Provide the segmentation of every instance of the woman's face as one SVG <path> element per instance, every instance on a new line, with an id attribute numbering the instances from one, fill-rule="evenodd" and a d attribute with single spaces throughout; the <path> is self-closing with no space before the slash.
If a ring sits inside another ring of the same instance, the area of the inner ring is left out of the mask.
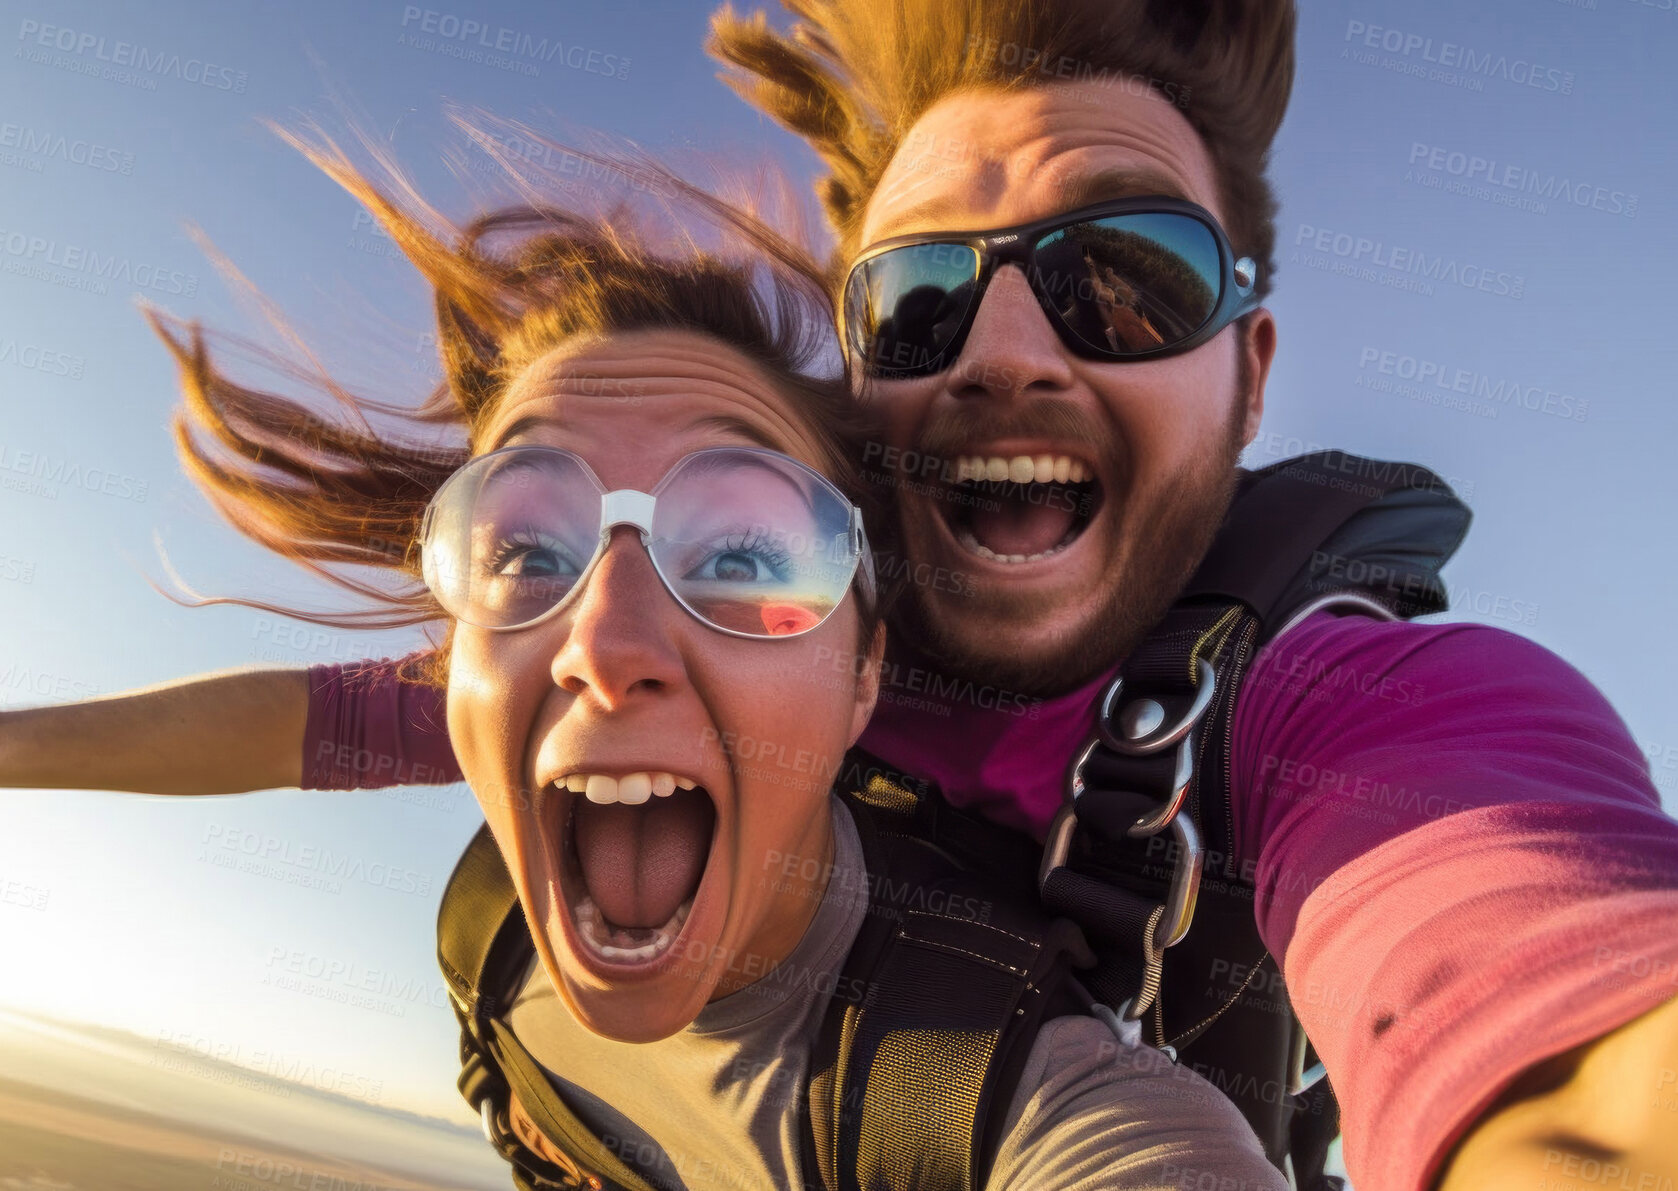
<path id="1" fill-rule="evenodd" d="M 620 525 L 586 584 L 557 615 L 525 629 L 497 632 L 455 624 L 447 701 L 451 741 L 511 872 L 548 977 L 579 1022 L 599 1034 L 625 1041 L 654 1041 L 688 1026 L 706 1002 L 760 978 L 797 943 L 821 899 L 833 850 L 827 791 L 843 756 L 872 711 L 878 640 L 865 666 L 856 665 L 858 620 L 851 598 L 813 631 L 779 640 L 746 640 L 711 629 L 684 610 L 662 585 L 635 530 Z M 679 458 L 707 446 L 767 446 L 819 468 L 817 446 L 785 396 L 748 359 L 710 338 L 686 332 L 646 331 L 572 345 L 535 363 L 514 383 L 481 435 L 480 453 L 516 444 L 564 448 L 584 458 L 607 489 L 651 490 Z M 649 780 L 655 792 L 640 803 L 601 803 L 567 788 L 566 781 L 635 797 Z M 674 941 L 654 947 L 643 943 L 656 932 Z"/>

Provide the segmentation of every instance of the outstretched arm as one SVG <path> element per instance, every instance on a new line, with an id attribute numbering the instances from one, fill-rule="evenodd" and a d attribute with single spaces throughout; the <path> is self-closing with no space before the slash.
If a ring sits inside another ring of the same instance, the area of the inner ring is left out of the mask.
<path id="1" fill-rule="evenodd" d="M 282 787 L 314 789 L 369 789 L 401 784 L 445 784 L 462 780 L 447 734 L 444 698 L 440 688 L 401 678 L 404 668 L 425 656 L 419 653 L 404 658 L 319 666 L 306 670 L 248 670 L 206 675 L 85 702 L 0 713 L 0 787 L 87 788 L 166 794 L 221 794 Z"/>
<path id="2" fill-rule="evenodd" d="M 1663 813 L 1645 758 L 1608 702 L 1578 671 L 1535 643 L 1485 626 L 1387 624 L 1352 618 L 1304 622 L 1259 657 L 1237 710 L 1236 857 L 1257 859 L 1255 909 L 1266 944 L 1281 958 L 1290 1000 L 1322 1057 L 1340 1102 L 1347 1168 L 1357 1185 L 1411 1191 L 1433 1187 L 1460 1140 L 1448 1188 L 1535 1188 L 1604 1182 L 1609 1164 L 1621 1174 L 1662 1169 L 1654 1156 L 1673 1134 L 1670 1104 L 1675 1086 L 1672 1019 L 1656 1012 L 1678 995 L 1678 823 Z"/>
<path id="3" fill-rule="evenodd" d="M 83 702 L 0 712 L 0 787 L 105 789 L 157 794 L 219 794 L 301 785 L 303 766 L 303 740 L 310 699 L 309 675 L 305 669 L 262 669 L 204 675 Z"/>

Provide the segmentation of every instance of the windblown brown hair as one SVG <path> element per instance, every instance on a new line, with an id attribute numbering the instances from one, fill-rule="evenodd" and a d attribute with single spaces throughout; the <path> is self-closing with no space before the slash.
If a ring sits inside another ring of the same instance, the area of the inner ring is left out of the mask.
<path id="1" fill-rule="evenodd" d="M 201 326 L 148 309 L 146 315 L 177 361 L 184 401 L 173 422 L 181 465 L 228 521 L 249 538 L 355 594 L 361 607 L 336 612 L 301 609 L 249 598 L 211 597 L 194 603 L 236 603 L 336 627 L 389 628 L 440 619 L 445 614 L 421 582 L 418 535 L 431 496 L 470 455 L 503 394 L 528 365 L 576 338 L 653 329 L 681 329 L 708 335 L 748 357 L 795 401 L 824 457 L 817 461 L 830 478 L 867 509 L 858 463 L 864 430 L 845 375 L 822 375 L 820 365 L 838 357 L 831 344 L 832 313 L 821 269 L 811 254 L 748 214 L 668 174 L 661 181 L 690 213 L 723 226 L 746 251 L 736 260 L 693 248 L 657 253 L 638 237 L 624 212 L 608 220 L 539 204 L 500 209 L 439 234 L 430 227 L 445 222 L 399 178 L 390 190 L 370 180 L 329 137 L 311 143 L 283 130 L 282 135 L 365 206 L 434 290 L 437 340 L 446 378 L 420 402 L 370 398 L 347 391 L 318 366 L 296 361 L 307 350 L 294 335 L 292 359 L 264 353 L 283 373 L 314 381 L 340 408 L 330 417 L 315 404 L 241 385 L 215 364 Z M 871 635 L 878 607 L 863 607 L 864 632 Z M 417 676 L 435 682 L 446 672 L 440 661 Z M 374 428 L 375 417 L 397 429 Z M 410 198 L 400 206 L 392 189 Z"/>
<path id="2" fill-rule="evenodd" d="M 1064 81 L 1140 79 L 1178 106 L 1200 135 L 1217 169 L 1228 232 L 1237 252 L 1260 263 L 1259 290 L 1267 293 L 1274 265 L 1276 198 L 1264 174 L 1270 147 L 1285 113 L 1294 77 L 1294 0 L 782 0 L 797 19 L 787 34 L 773 29 L 762 11 L 746 19 L 727 6 L 714 14 L 708 50 L 726 65 L 723 77 L 744 99 L 808 142 L 829 168 L 816 189 L 839 240 L 837 263 L 841 266 L 856 254 L 865 209 L 887 166 L 916 121 L 943 97 L 967 89 L 1017 89 Z"/>

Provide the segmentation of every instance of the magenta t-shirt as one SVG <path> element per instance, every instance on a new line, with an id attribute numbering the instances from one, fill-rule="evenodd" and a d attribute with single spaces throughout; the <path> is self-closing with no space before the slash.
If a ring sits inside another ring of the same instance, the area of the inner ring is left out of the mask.
<path id="1" fill-rule="evenodd" d="M 1360 1191 L 1426 1191 L 1451 1144 L 1517 1074 L 1536 1063 L 1599 1036 L 1678 994 L 1678 823 L 1662 812 L 1643 757 L 1616 713 L 1581 674 L 1550 652 L 1514 634 L 1482 626 L 1394 623 L 1317 613 L 1261 651 L 1245 682 L 1235 714 L 1232 800 L 1237 834 L 1231 864 L 1256 877 L 1258 929 L 1282 969 L 1292 1003 L 1328 1070 L 1340 1102 L 1348 1170 Z M 1105 680 L 1040 704 L 885 694 L 860 744 L 893 765 L 937 783 L 950 802 L 1041 838 L 1060 801 L 1066 761 L 1093 729 L 1093 700 Z M 459 779 L 446 734 L 440 691 L 395 680 L 394 665 L 313 668 L 305 753 L 306 786 L 333 789 Z"/>

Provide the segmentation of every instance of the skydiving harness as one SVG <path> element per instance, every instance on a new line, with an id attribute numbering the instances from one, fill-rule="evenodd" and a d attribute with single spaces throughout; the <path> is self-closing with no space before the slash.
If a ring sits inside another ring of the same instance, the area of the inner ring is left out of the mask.
<path id="1" fill-rule="evenodd" d="M 1296 1187 L 1309 1191 L 1342 1185 L 1322 1170 L 1339 1121 L 1332 1092 L 1288 1000 L 1277 964 L 1259 937 L 1255 916 L 1254 863 L 1237 866 L 1231 789 L 1235 708 L 1250 665 L 1261 647 L 1317 611 L 1396 619 L 1443 611 L 1449 606 L 1438 573 L 1465 535 L 1471 514 L 1436 474 L 1419 467 L 1325 450 L 1241 475 L 1236 499 L 1212 547 L 1166 617 L 1124 662 L 1097 702 L 1094 731 L 1067 767 L 1065 804 L 1049 830 L 1038 877 L 1044 905 L 1081 925 L 1100 961 L 1081 981 L 1126 1019 L 1146 1018 L 1144 1037 L 1199 1072 L 1237 1103 L 1279 1168 L 1290 1159 Z"/>
<path id="2" fill-rule="evenodd" d="M 1300 1191 L 1338 1187 L 1322 1170 L 1339 1113 L 1256 927 L 1252 877 L 1233 865 L 1232 732 L 1239 690 L 1258 648 L 1317 610 L 1404 619 L 1448 607 L 1438 572 L 1466 534 L 1470 512 L 1430 470 L 1329 451 L 1240 474 L 1237 496 L 1213 545 L 1181 596 L 1100 697 L 1092 735 L 1067 767 L 1067 800 L 1041 850 L 1025 837 L 950 808 L 936 790 L 853 749 L 837 786 L 856 819 L 871 880 L 869 911 L 837 989 L 868 989 L 863 1001 L 832 997 L 811 1066 L 803 1162 L 806 1183 L 823 1191 L 968 1191 L 983 1186 L 1021 1066 L 1042 1021 L 1066 1012 L 1144 1020 L 1144 1037 L 1202 1074 L 1238 1105 L 1278 1167 L 1288 1161 Z M 652 1191 L 651 1185 L 583 1125 L 502 1019 L 534 952 L 527 925 L 487 827 L 470 843 L 445 891 L 439 917 L 439 957 L 462 1030 L 460 1088 L 524 1191 L 558 1187 Z M 508 1092 L 569 1161 L 563 1167 L 535 1155 L 509 1129 Z M 994 907 L 985 921 L 923 912 L 926 905 L 959 905 L 974 896 Z"/>
<path id="3" fill-rule="evenodd" d="M 856 824 L 869 880 L 867 913 L 826 1008 L 799 1106 L 803 1116 L 801 1164 L 806 1187 L 818 1191 L 962 1191 L 982 1186 L 999 1144 L 1008 1106 L 1040 1024 L 1053 1017 L 1089 1012 L 1093 1001 L 1071 974 L 1095 961 L 1077 927 L 1042 911 L 1031 883 L 1036 845 L 1017 833 L 960 813 L 858 749 L 851 751 L 837 785 Z M 533 942 L 500 854 L 486 825 L 473 838 L 445 889 L 439 917 L 439 956 L 462 1033 L 460 1091 L 481 1115 L 486 1137 L 511 1164 L 516 1188 L 652 1191 L 651 1184 L 581 1120 L 504 1021 L 533 956 Z M 567 1159 L 563 1165 L 538 1156 L 510 1128 L 508 1101 L 514 1091 L 528 1117 Z M 1000 863 L 1001 872 L 974 871 L 956 858 L 957 851 Z"/>

